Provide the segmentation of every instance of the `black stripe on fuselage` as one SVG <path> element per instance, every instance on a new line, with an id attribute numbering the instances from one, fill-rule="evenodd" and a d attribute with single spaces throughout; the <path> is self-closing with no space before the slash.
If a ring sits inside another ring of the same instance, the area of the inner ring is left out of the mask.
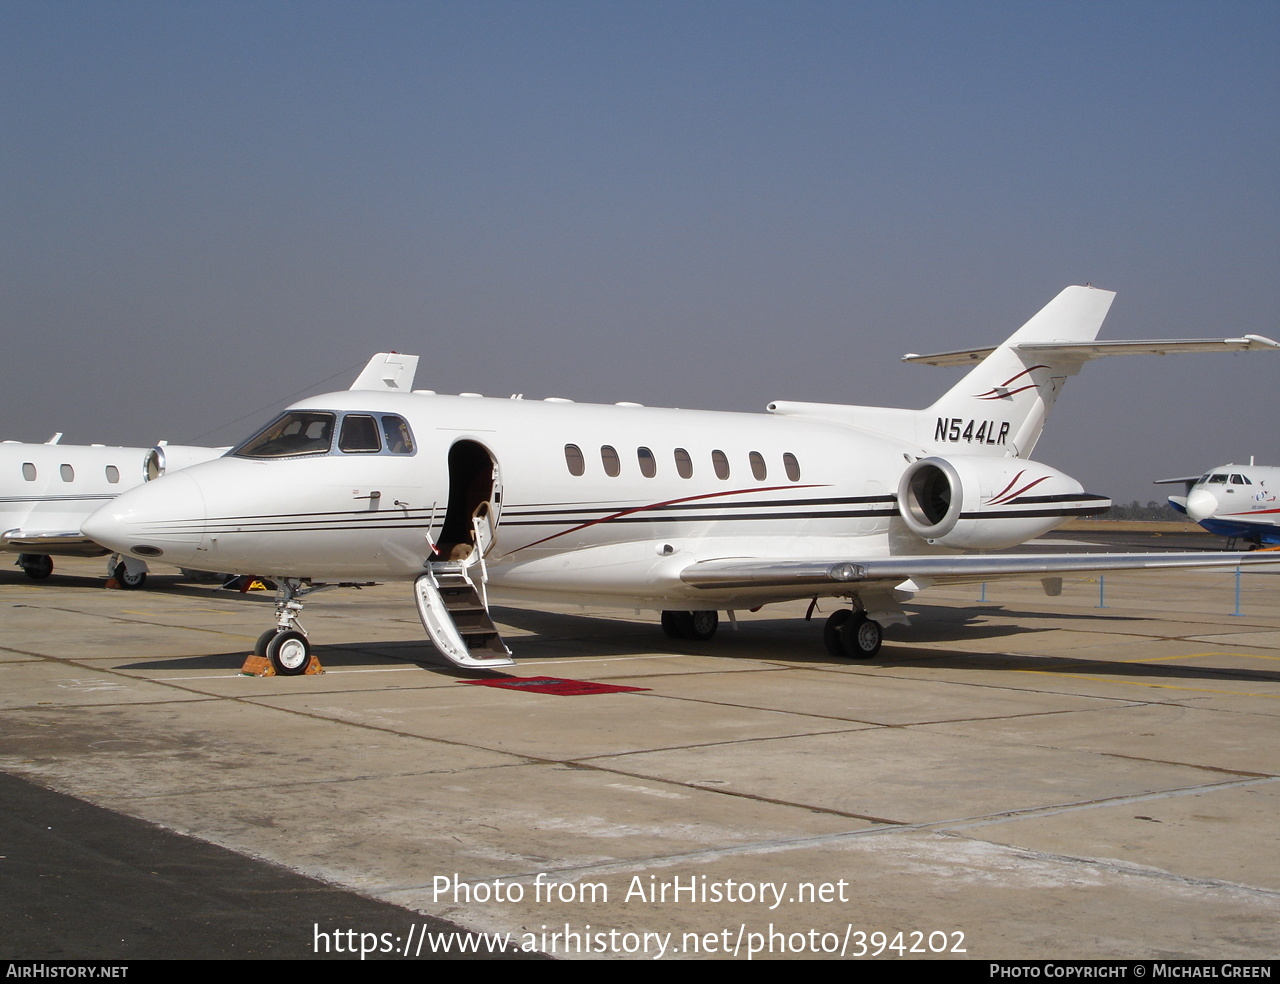
<path id="1" fill-rule="evenodd" d="M 895 496 L 869 496 L 757 502 L 719 503 L 710 512 L 708 502 L 581 508 L 508 507 L 501 516 L 500 528 L 563 526 L 574 529 L 607 524 L 661 523 L 674 524 L 822 519 L 863 519 L 899 516 Z M 420 529 L 432 524 L 433 515 L 425 510 L 409 510 L 407 515 L 399 511 L 378 512 L 352 511 L 299 514 L 265 514 L 204 520 L 176 520 L 138 532 L 158 535 L 311 532 L 333 532 Z M 1045 518 L 1086 514 L 1099 511 L 1100 496 L 1060 495 L 1014 499 L 1009 506 L 1031 503 L 1060 502 L 1058 509 L 1003 508 L 962 513 L 960 519 Z M 819 505 L 847 505 L 842 509 L 812 509 Z"/>

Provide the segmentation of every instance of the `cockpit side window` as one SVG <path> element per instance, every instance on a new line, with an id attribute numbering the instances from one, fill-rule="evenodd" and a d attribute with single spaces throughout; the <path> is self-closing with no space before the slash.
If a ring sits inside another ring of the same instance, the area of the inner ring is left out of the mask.
<path id="1" fill-rule="evenodd" d="M 415 449 L 412 434 L 406 421 L 398 415 L 382 415 L 383 430 L 387 450 L 394 454 L 413 454 Z"/>
<path id="2" fill-rule="evenodd" d="M 412 455 L 416 450 L 412 432 L 406 420 L 399 415 L 355 412 L 341 414 L 341 424 L 337 411 L 288 411 L 230 453 L 237 456 L 255 458 L 277 458 L 333 454 L 379 454 Z M 336 431 L 338 437 L 335 448 L 333 438 Z"/>
<path id="3" fill-rule="evenodd" d="M 301 455 L 324 454 L 330 450 L 336 417 L 335 413 L 322 411 L 288 411 L 231 452 L 235 456 L 258 458 L 275 458 Z"/>
<path id="4" fill-rule="evenodd" d="M 347 414 L 343 420 L 339 442 L 339 449 L 345 453 L 375 453 L 381 450 L 381 443 L 376 422 L 372 416 L 360 414 Z"/>

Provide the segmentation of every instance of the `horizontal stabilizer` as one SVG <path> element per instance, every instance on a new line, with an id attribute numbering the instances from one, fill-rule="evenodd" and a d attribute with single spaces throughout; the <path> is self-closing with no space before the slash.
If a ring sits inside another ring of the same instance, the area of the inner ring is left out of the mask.
<path id="1" fill-rule="evenodd" d="M 1250 334 L 1239 338 L 1211 339 L 1131 340 L 1057 342 L 1027 342 L 1009 346 L 1016 351 L 1043 358 L 1057 356 L 1068 360 L 1083 362 L 1107 356 L 1122 355 L 1155 355 L 1280 349 L 1280 343 L 1264 336 Z M 901 361 L 938 366 L 964 366 L 982 360 L 995 351 L 995 346 L 981 349 L 963 350 L 924 355 L 908 354 L 903 356 Z"/>

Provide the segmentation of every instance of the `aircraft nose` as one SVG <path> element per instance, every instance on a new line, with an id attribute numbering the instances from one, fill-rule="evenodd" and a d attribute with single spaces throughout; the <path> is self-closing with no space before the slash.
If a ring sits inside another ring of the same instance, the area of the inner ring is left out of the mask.
<path id="1" fill-rule="evenodd" d="M 147 560 L 160 560 L 176 566 L 190 566 L 204 537 L 205 507 L 199 484 L 181 471 L 127 491 L 91 515 L 82 525 L 82 531 L 94 541 L 114 551 Z"/>
<path id="2" fill-rule="evenodd" d="M 1199 522 L 1212 516 L 1217 508 L 1217 501 L 1212 493 L 1200 487 L 1191 491 L 1186 500 L 1186 513 L 1192 520 Z"/>

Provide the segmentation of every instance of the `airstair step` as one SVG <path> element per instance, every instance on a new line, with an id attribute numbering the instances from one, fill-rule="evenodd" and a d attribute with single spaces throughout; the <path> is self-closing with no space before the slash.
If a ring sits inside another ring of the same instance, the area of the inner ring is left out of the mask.
<path id="1" fill-rule="evenodd" d="M 430 564 L 427 570 L 415 583 L 415 593 L 421 618 L 437 651 L 453 664 L 465 667 L 514 665 L 510 652 L 501 638 L 486 607 L 483 596 L 467 572 L 458 565 L 449 565 L 454 570 L 440 570 L 443 564 Z"/>

